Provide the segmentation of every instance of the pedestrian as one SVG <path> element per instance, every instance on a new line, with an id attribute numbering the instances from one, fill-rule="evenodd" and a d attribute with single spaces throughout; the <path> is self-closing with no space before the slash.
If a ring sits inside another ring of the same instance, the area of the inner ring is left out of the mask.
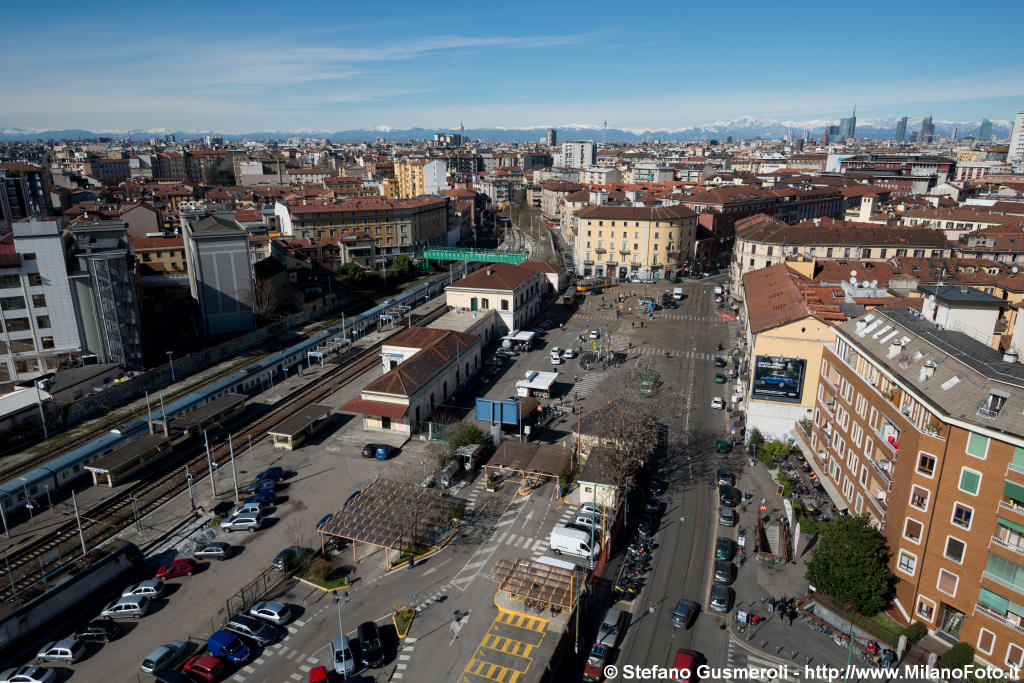
<path id="1" fill-rule="evenodd" d="M 635 329 L 635 321 L 631 321 L 631 328 L 634 329 Z"/>
<path id="2" fill-rule="evenodd" d="M 796 608 L 791 607 L 788 612 L 789 622 L 789 627 L 791 628 L 797 614 Z"/>
<path id="3" fill-rule="evenodd" d="M 768 603 L 768 611 L 772 614 L 775 610 L 775 601 L 773 598 L 769 598 Z"/>

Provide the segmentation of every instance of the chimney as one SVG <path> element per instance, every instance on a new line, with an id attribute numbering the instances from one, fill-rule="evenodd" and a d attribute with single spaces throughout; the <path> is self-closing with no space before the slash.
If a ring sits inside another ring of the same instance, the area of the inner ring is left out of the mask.
<path id="1" fill-rule="evenodd" d="M 1018 354 L 1014 348 L 1010 347 L 1004 351 L 1003 357 L 1003 361 L 1009 363 L 1018 363 Z"/>
<path id="2" fill-rule="evenodd" d="M 863 331 L 867 327 L 867 322 L 864 320 L 858 320 L 856 323 L 856 332 L 859 333 Z"/>
<path id="3" fill-rule="evenodd" d="M 488 276 L 492 276 L 494 271 L 493 270 L 493 269 L 489 267 L 489 268 L 486 269 L 486 275 Z"/>
<path id="4" fill-rule="evenodd" d="M 899 340 L 891 342 L 889 348 L 887 357 L 891 359 L 895 358 L 902 351 L 903 347 L 902 343 Z"/>
<path id="5" fill-rule="evenodd" d="M 920 371 L 919 377 L 919 381 L 923 382 L 933 375 L 936 366 L 934 361 L 927 361 L 922 364 Z"/>

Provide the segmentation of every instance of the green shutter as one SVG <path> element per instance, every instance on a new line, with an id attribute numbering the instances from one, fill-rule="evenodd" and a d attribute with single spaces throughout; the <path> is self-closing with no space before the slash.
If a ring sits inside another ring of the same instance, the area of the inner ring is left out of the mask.
<path id="1" fill-rule="evenodd" d="M 965 491 L 973 494 L 977 494 L 980 481 L 980 475 L 977 473 L 964 468 L 961 473 L 959 488 Z"/>
<path id="2" fill-rule="evenodd" d="M 1009 559 L 990 553 L 984 572 L 993 579 L 1018 591 L 1024 591 L 1024 566 L 1019 565 Z"/>
<path id="3" fill-rule="evenodd" d="M 1013 453 L 1012 464 L 1015 468 L 1019 470 L 1024 471 L 1024 448 L 1016 447 Z"/>
<path id="4" fill-rule="evenodd" d="M 998 519 L 998 523 L 1016 531 L 1019 533 L 1024 534 L 1024 526 L 1000 517 Z"/>
<path id="5" fill-rule="evenodd" d="M 978 600 L 978 602 L 1002 614 L 1006 614 L 1009 606 L 1009 600 L 985 588 L 981 588 Z"/>
<path id="6" fill-rule="evenodd" d="M 969 436 L 967 447 L 967 453 L 975 457 L 983 459 L 986 457 L 989 439 L 988 437 L 971 432 Z"/>
<path id="7" fill-rule="evenodd" d="M 1005 480 L 1004 494 L 1017 501 L 1024 503 L 1024 486 L 1011 482 Z"/>

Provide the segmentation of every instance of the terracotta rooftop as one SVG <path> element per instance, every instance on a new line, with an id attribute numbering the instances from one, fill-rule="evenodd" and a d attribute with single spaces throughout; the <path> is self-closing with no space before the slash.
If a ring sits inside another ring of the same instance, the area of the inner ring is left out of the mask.
<path id="1" fill-rule="evenodd" d="M 453 283 L 449 288 L 462 289 L 512 291 L 540 272 L 526 266 L 507 263 L 493 263 L 470 274 Z"/>
<path id="2" fill-rule="evenodd" d="M 577 214 L 578 218 L 640 220 L 646 221 L 657 220 L 670 220 L 684 218 L 697 217 L 697 213 L 684 205 L 648 207 L 596 205 L 582 208 Z"/>
<path id="3" fill-rule="evenodd" d="M 795 275 L 783 264 L 777 264 L 749 272 L 743 276 L 744 291 L 750 330 L 755 334 L 810 316 L 810 312 L 795 281 Z"/>
<path id="4" fill-rule="evenodd" d="M 416 348 L 420 345 L 412 342 L 426 343 L 427 345 L 393 369 L 364 387 L 363 392 L 383 393 L 400 396 L 409 396 L 428 383 L 437 372 L 447 366 L 461 354 L 466 352 L 479 338 L 475 335 L 448 330 L 437 330 L 430 328 L 411 328 L 405 331 L 411 333 L 404 338 L 401 334 L 388 341 L 389 345 L 404 346 Z"/>

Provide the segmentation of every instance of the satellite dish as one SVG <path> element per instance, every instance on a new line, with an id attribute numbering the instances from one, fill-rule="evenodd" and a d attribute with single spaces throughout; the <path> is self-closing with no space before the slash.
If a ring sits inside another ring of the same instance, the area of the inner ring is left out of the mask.
<path id="1" fill-rule="evenodd" d="M 849 281 L 855 288 L 857 284 L 857 282 L 856 277 L 851 276 L 849 279 Z"/>
<path id="2" fill-rule="evenodd" d="M 933 302 L 935 301 L 935 297 L 934 294 L 929 294 L 927 298 L 927 299 L 929 302 Z"/>
<path id="3" fill-rule="evenodd" d="M 1013 266 L 1012 269 L 1012 273 L 1014 274 L 1018 273 L 1018 268 L 1017 266 Z"/>
<path id="4" fill-rule="evenodd" d="M 857 271 L 855 270 L 851 270 L 850 275 L 851 273 L 851 277 L 855 277 L 857 275 Z"/>
<path id="5" fill-rule="evenodd" d="M 878 281 L 876 280 L 872 280 L 871 282 L 871 286 L 872 288 L 876 288 L 878 284 Z"/>

